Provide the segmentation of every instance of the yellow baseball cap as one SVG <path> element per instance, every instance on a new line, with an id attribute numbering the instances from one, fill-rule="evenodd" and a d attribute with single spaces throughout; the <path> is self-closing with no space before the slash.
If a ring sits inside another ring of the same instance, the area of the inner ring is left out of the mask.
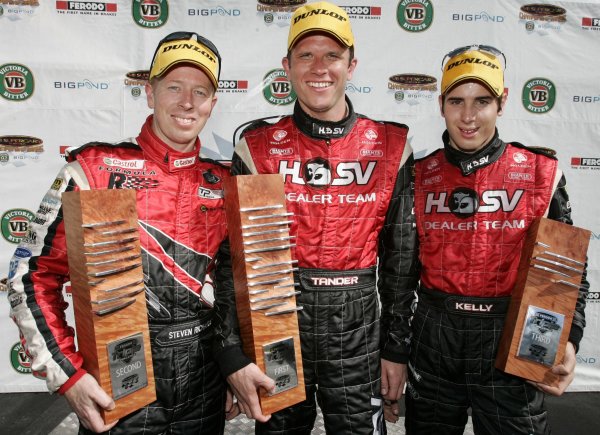
<path id="1" fill-rule="evenodd" d="M 211 41 L 193 32 L 175 32 L 170 34 L 161 40 L 158 45 L 152 60 L 149 79 L 161 76 L 173 66 L 179 63 L 191 63 L 201 68 L 207 75 L 213 84 L 216 90 L 218 86 L 219 77 L 220 73 L 221 59 L 217 49 Z"/>
<path id="2" fill-rule="evenodd" d="M 291 50 L 295 43 L 303 36 L 311 32 L 325 32 L 336 38 L 343 45 L 349 47 L 354 46 L 354 39 L 348 15 L 343 9 L 331 3 L 322 1 L 308 4 L 297 9 L 292 16 L 288 40 L 288 50 Z"/>
<path id="3" fill-rule="evenodd" d="M 504 56 L 499 50 L 488 47 L 496 51 L 484 49 L 488 46 L 480 46 L 474 45 L 454 50 L 447 55 L 448 60 L 443 67 L 443 72 L 441 84 L 441 93 L 443 95 L 454 86 L 464 81 L 471 80 L 476 80 L 488 87 L 493 94 L 499 97 L 504 93 L 504 68 L 499 59 L 498 53 Z"/>

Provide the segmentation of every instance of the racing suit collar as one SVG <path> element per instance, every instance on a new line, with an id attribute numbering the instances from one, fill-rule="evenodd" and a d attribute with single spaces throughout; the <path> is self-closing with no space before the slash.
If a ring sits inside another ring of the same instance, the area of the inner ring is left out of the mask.
<path id="1" fill-rule="evenodd" d="M 196 142 L 193 150 L 188 152 L 180 152 L 170 147 L 159 138 L 155 134 L 152 130 L 152 123 L 153 115 L 149 115 L 144 124 L 139 135 L 136 140 L 149 159 L 160 165 L 166 172 L 175 172 L 190 169 L 195 169 L 199 161 L 199 156 L 200 142 L 197 137 Z"/>
<path id="2" fill-rule="evenodd" d="M 340 121 L 335 122 L 319 120 L 310 116 L 303 110 L 298 102 L 295 103 L 293 118 L 296 125 L 303 133 L 310 137 L 328 140 L 328 139 L 344 137 L 350 132 L 357 118 L 357 116 L 348 97 L 344 96 L 348 109 L 348 114 Z"/>
<path id="3" fill-rule="evenodd" d="M 496 127 L 494 135 L 490 141 L 481 149 L 474 153 L 466 153 L 451 147 L 449 134 L 447 130 L 442 135 L 446 157 L 450 163 L 460 168 L 464 176 L 469 175 L 473 173 L 478 169 L 482 168 L 491 164 L 498 160 L 506 148 L 506 144 L 498 138 L 498 131 Z"/>

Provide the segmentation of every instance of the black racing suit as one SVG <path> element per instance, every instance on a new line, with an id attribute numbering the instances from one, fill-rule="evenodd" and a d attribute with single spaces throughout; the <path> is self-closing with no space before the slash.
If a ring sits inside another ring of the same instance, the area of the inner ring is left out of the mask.
<path id="1" fill-rule="evenodd" d="M 413 300 L 417 277 L 414 246 L 415 240 L 411 189 L 412 153 L 406 141 L 407 128 L 402 125 L 374 121 L 355 113 L 348 99 L 349 115 L 339 123 L 323 122 L 311 118 L 296 104 L 294 114 L 283 118 L 273 125 L 259 122 L 246 130 L 236 147 L 233 159 L 233 174 L 279 173 L 284 176 L 287 207 L 294 215 L 289 234 L 297 236 L 292 253 L 300 268 L 295 279 L 300 285 L 301 292 L 296 303 L 304 309 L 298 313 L 307 401 L 274 414 L 267 424 L 256 424 L 257 433 L 280 433 L 308 434 L 312 430 L 316 415 L 315 395 L 323 414 L 327 432 L 339 434 L 364 434 L 384 432 L 380 391 L 380 358 L 406 364 L 408 356 L 407 342 L 400 340 L 409 329 L 408 322 L 411 311 L 403 302 Z M 228 318 L 224 307 L 218 333 L 220 339 L 218 360 L 226 376 L 249 362 L 241 354 L 235 322 Z M 376 287 L 376 267 L 379 256 L 378 283 Z M 231 297 L 223 305 L 231 307 L 234 302 Z M 221 296 L 217 288 L 217 308 Z"/>
<path id="2" fill-rule="evenodd" d="M 539 150 L 502 142 L 497 135 L 481 150 L 474 154 L 466 154 L 450 147 L 447 132 L 443 135 L 445 147 L 416 162 L 415 202 L 422 268 L 417 308 L 412 321 L 413 332 L 406 398 L 407 413 L 405 423 L 408 434 L 462 434 L 467 420 L 467 409 L 471 408 L 475 434 L 549 434 L 543 393 L 521 378 L 507 374 L 495 368 L 495 358 L 511 293 L 514 287 L 525 235 L 532 221 L 540 215 L 572 225 L 564 175 L 558 170 L 556 159 Z M 569 339 L 577 348 L 583 334 L 585 299 L 589 286 L 584 273 Z"/>
<path id="3" fill-rule="evenodd" d="M 213 337 L 211 299 L 205 280 L 214 264 L 213 258 L 226 236 L 221 181 L 230 175 L 228 168 L 199 158 L 199 140 L 193 152 L 181 153 L 169 148 L 152 132 L 150 116 L 137 139 L 117 144 L 93 143 L 70 152 L 71 162 L 64 166 L 40 205 L 35 219 L 15 258 L 10 295 L 11 315 L 21 330 L 24 347 L 31 357 L 33 373 L 44 378 L 50 391 L 63 393 L 87 372 L 82 367 L 82 356 L 75 350 L 74 331 L 65 321 L 62 287 L 69 278 L 61 197 L 62 192 L 77 190 L 119 188 L 136 190 L 140 242 L 142 254 L 157 401 L 121 419 L 110 434 L 159 433 L 186 434 L 192 433 L 217 434 L 224 431 L 225 384 L 213 359 L 211 349 Z"/>

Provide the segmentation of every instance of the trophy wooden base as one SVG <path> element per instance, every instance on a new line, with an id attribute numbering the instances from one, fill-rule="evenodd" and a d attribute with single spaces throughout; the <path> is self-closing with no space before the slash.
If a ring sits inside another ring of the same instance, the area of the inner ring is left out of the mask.
<path id="1" fill-rule="evenodd" d="M 569 335 L 590 238 L 590 231 L 545 218 L 539 218 L 534 221 L 529 229 L 520 263 L 517 281 L 512 294 L 496 359 L 496 367 L 505 372 L 530 380 L 556 386 L 560 378 L 551 372 L 551 368 L 562 361 Z"/>
<path id="2" fill-rule="evenodd" d="M 111 411 L 100 410 L 106 425 L 156 400 L 142 268 L 137 216 L 135 190 L 114 190 L 90 190 L 64 193 L 62 199 L 75 318 L 78 349 L 83 356 L 85 369 L 96 379 L 105 392 L 115 400 L 116 407 Z"/>
<path id="3" fill-rule="evenodd" d="M 288 226 L 291 222 L 286 211 L 283 180 L 280 174 L 236 176 L 225 181 L 225 202 L 232 257 L 237 309 L 244 352 L 277 384 L 272 396 L 261 390 L 260 401 L 263 414 L 269 414 L 306 400 L 298 326 L 295 286 L 293 276 L 295 262 L 291 257 Z"/>

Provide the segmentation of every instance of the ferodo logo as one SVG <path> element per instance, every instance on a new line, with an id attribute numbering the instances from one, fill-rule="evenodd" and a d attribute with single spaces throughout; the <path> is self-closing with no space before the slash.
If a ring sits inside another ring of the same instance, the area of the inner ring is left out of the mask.
<path id="1" fill-rule="evenodd" d="M 397 20 L 401 28 L 410 32 L 420 32 L 428 29 L 432 25 L 434 11 L 432 2 L 427 0 L 401 0 L 398 5 L 397 10 Z"/>
<path id="2" fill-rule="evenodd" d="M 11 364 L 15 371 L 21 374 L 32 374 L 31 364 L 31 360 L 23 348 L 20 342 L 19 342 L 12 346 L 10 353 L 10 358 Z"/>
<path id="3" fill-rule="evenodd" d="M 219 80 L 218 85 L 218 92 L 225 93 L 247 93 L 248 89 L 248 80 Z"/>
<path id="4" fill-rule="evenodd" d="M 381 19 L 381 6 L 340 6 L 340 8 L 344 9 L 350 18 L 361 19 Z"/>
<path id="5" fill-rule="evenodd" d="M 0 136 L 0 151 L 29 152 L 43 152 L 43 141 L 38 138 L 29 136 L 8 135 L 4 136 Z"/>
<path id="6" fill-rule="evenodd" d="M 582 19 L 582 23 L 581 24 L 583 29 L 590 30 L 600 31 L 600 18 L 583 17 Z"/>
<path id="7" fill-rule="evenodd" d="M 3 237 L 10 243 L 18 244 L 27 234 L 29 228 L 29 224 L 35 216 L 31 211 L 24 209 L 12 209 L 5 212 L 0 219 L 0 226 Z"/>
<path id="8" fill-rule="evenodd" d="M 33 94 L 34 88 L 34 77 L 28 67 L 20 64 L 5 64 L 0 66 L 0 95 L 7 100 L 16 101 L 22 101 L 28 99 Z"/>
<path id="9" fill-rule="evenodd" d="M 556 96 L 556 89 L 554 85 L 550 80 L 543 78 L 534 78 L 525 83 L 522 93 L 522 101 L 525 109 L 532 113 L 541 114 L 548 112 L 554 107 Z"/>
<path id="10" fill-rule="evenodd" d="M 132 5 L 132 16 L 135 23 L 144 28 L 157 28 L 162 26 L 167 22 L 169 15 L 169 5 L 167 0 L 133 0 Z"/>
<path id="11" fill-rule="evenodd" d="M 600 157 L 592 158 L 594 157 L 571 157 L 571 166 L 576 169 L 585 169 L 600 170 Z"/>
<path id="12" fill-rule="evenodd" d="M 97 15 L 101 13 L 107 13 L 111 15 L 117 12 L 117 3 L 94 2 L 88 1 L 56 1 L 56 8 L 59 13 L 67 13 L 71 14 L 76 13 Z"/>
<path id="13" fill-rule="evenodd" d="M 282 69 L 275 69 L 268 72 L 263 79 L 263 96 L 270 104 L 277 105 L 288 105 L 292 103 L 296 100 L 296 95 L 288 78 L 284 70 Z"/>

